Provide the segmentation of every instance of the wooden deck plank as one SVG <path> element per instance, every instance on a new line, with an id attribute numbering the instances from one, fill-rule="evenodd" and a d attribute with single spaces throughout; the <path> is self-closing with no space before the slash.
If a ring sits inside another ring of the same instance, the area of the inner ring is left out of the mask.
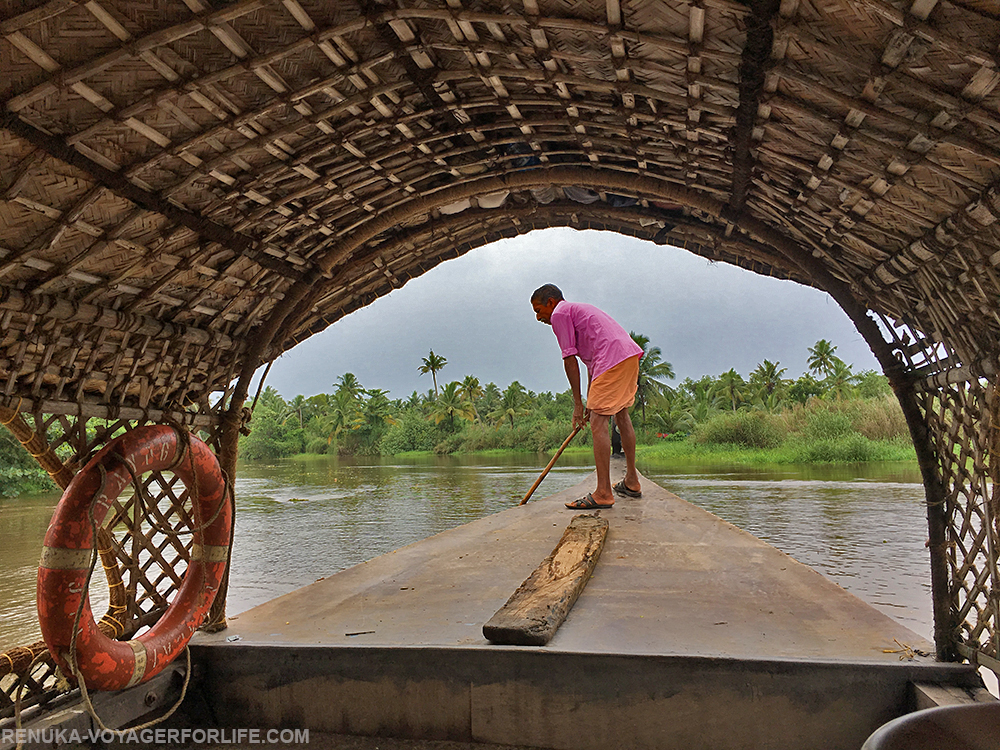
<path id="1" fill-rule="evenodd" d="M 609 525 L 606 519 L 592 515 L 582 514 L 573 517 L 555 548 L 483 627 L 483 635 L 494 644 L 543 646 L 548 643 L 567 616 L 589 580 L 602 552 Z"/>

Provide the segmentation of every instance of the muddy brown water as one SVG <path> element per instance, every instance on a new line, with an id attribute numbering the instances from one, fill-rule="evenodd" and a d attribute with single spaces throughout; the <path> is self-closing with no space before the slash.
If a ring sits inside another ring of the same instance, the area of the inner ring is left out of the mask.
<path id="1" fill-rule="evenodd" d="M 314 580 L 469 521 L 516 505 L 548 460 L 543 455 L 503 454 L 485 456 L 345 459 L 322 457 L 240 465 L 237 483 L 238 508 L 228 612 L 235 614 Z M 778 467 L 755 469 L 687 466 L 669 469 L 640 464 L 640 470 L 656 483 L 778 547 L 930 640 L 933 627 L 922 486 L 912 466 L 872 465 L 849 467 Z M 39 638 L 35 612 L 35 576 L 42 538 L 59 495 L 40 495 L 0 499 L 0 651 Z M 593 468 L 587 455 L 564 455 L 536 492 L 539 498 L 579 483 Z M 97 573 L 92 607 L 102 613 L 106 596 Z"/>

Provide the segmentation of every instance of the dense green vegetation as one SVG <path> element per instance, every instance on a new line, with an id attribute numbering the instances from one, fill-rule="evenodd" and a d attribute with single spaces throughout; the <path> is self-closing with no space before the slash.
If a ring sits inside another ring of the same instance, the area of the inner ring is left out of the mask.
<path id="1" fill-rule="evenodd" d="M 55 485 L 46 473 L 20 444 L 8 430 L 0 428 L 0 498 L 19 494 L 53 489 Z"/>
<path id="2" fill-rule="evenodd" d="M 856 462 L 913 459 L 913 454 L 903 416 L 884 376 L 871 371 L 857 373 L 835 355 L 836 347 L 823 339 L 809 349 L 809 372 L 794 380 L 785 377 L 786 369 L 765 359 L 745 380 L 734 368 L 716 377 L 685 380 L 675 387 L 665 382 L 674 378 L 673 369 L 646 337 L 632 334 L 646 352 L 641 362 L 640 385 L 633 414 L 643 457 L 667 460 L 696 456 L 742 462 Z M 569 432 L 573 401 L 569 391 L 534 393 L 515 381 L 502 389 L 494 383 L 482 384 L 475 375 L 440 384 L 437 376 L 447 367 L 447 359 L 431 351 L 417 369 L 421 374 L 432 373 L 434 387 L 424 394 L 415 391 L 406 399 L 389 399 L 386 390 L 365 388 L 351 372 L 338 377 L 332 393 L 286 400 L 270 386 L 263 391 L 254 412 L 250 435 L 241 440 L 241 456 L 250 459 L 270 459 L 302 453 L 395 454 L 413 451 L 448 453 L 494 450 L 545 451 L 556 448 Z M 590 438 L 584 430 L 576 445 L 589 444 Z"/>
<path id="3" fill-rule="evenodd" d="M 633 413 L 642 459 L 666 463 L 697 460 L 703 463 L 843 463 L 914 459 L 902 412 L 883 375 L 870 371 L 857 373 L 835 355 L 836 347 L 823 339 L 809 349 L 808 372 L 793 380 L 779 364 L 764 360 L 746 379 L 732 368 L 716 377 L 707 376 L 673 385 L 674 370 L 645 336 L 631 334 L 647 353 L 641 361 L 639 390 Z M 471 375 L 445 383 L 438 377 L 447 366 L 447 359 L 431 351 L 416 369 L 421 374 L 431 373 L 433 387 L 423 394 L 414 391 L 407 399 L 390 399 L 386 390 L 364 387 L 351 372 L 338 377 L 331 392 L 285 399 L 271 387 L 265 388 L 255 406 L 250 435 L 241 438 L 240 455 L 250 460 L 272 459 L 300 454 L 396 454 L 415 451 L 448 453 L 496 450 L 536 452 L 556 449 L 569 433 L 573 405 L 570 391 L 534 393 L 515 380 L 504 388 Z M 0 430 L 0 497 L 54 488 L 53 483 L 6 430 Z M 591 442 L 585 429 L 574 443 L 580 451 Z"/>

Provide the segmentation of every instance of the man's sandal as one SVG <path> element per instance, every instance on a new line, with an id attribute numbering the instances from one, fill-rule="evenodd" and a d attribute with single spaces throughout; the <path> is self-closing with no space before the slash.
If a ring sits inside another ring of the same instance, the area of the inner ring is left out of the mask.
<path id="1" fill-rule="evenodd" d="M 629 488 L 625 485 L 625 481 L 624 479 L 613 486 L 613 490 L 618 494 L 633 498 L 641 498 L 642 494 L 641 491 L 633 490 Z"/>
<path id="2" fill-rule="evenodd" d="M 597 509 L 603 509 L 612 508 L 615 503 L 607 504 L 600 504 L 595 501 L 592 494 L 588 493 L 586 496 L 570 502 L 565 503 L 565 506 L 570 509 L 580 510 Z"/>

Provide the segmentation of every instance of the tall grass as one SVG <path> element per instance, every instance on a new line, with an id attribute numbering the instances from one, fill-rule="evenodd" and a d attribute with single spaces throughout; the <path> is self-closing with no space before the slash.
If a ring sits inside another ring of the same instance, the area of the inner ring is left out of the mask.
<path id="1" fill-rule="evenodd" d="M 540 452 L 549 451 L 559 447 L 569 434 L 569 426 L 561 422 L 540 421 L 515 424 L 513 428 L 507 423 L 494 426 L 479 423 L 466 425 L 461 431 L 444 439 L 434 446 L 434 452 L 441 454 L 459 452 L 479 452 L 493 450 L 504 450 L 530 452 Z M 578 434 L 573 443 L 578 446 L 590 445 L 591 441 L 589 430 L 584 429 Z"/>
<path id="2" fill-rule="evenodd" d="M 697 443 L 714 445 L 723 444 L 737 445 L 750 448 L 775 448 L 783 442 L 787 434 L 786 429 L 779 420 L 762 411 L 739 411 L 719 414 L 696 426 L 692 439 Z"/>
<path id="3" fill-rule="evenodd" d="M 859 463 L 875 461 L 883 461 L 906 460 L 916 458 L 912 446 L 896 441 L 872 440 L 859 433 L 854 432 L 837 437 L 792 443 L 788 447 L 793 453 L 796 463 Z"/>
<path id="4" fill-rule="evenodd" d="M 706 462 L 755 464 L 770 463 L 857 463 L 879 461 L 907 461 L 916 459 L 900 406 L 893 396 L 879 396 L 874 398 L 843 401 L 813 400 L 805 405 L 797 405 L 778 414 L 770 414 L 760 411 L 742 411 L 719 414 L 698 425 L 690 438 L 682 441 L 662 441 L 642 450 L 643 458 L 662 461 L 681 460 L 698 460 Z"/>
<path id="5" fill-rule="evenodd" d="M 875 440 L 893 440 L 904 439 L 909 440 L 909 431 L 901 408 L 895 396 L 890 395 L 875 399 L 855 401 L 855 413 L 852 419 L 852 424 L 856 430 L 870 439 Z"/>
<path id="6" fill-rule="evenodd" d="M 798 405 L 776 414 L 755 410 L 718 413 L 698 425 L 690 436 L 672 435 L 666 438 L 638 427 L 639 451 L 644 460 L 663 463 L 688 462 L 727 464 L 854 463 L 881 461 L 909 461 L 915 458 L 901 410 L 892 395 L 841 401 L 816 399 L 805 405 Z M 436 453 L 481 452 L 497 450 L 550 452 L 563 443 L 569 426 L 561 421 L 531 420 L 509 425 L 465 424 L 461 430 L 437 442 L 432 448 Z M 591 444 L 589 430 L 583 430 L 573 444 L 579 450 Z"/>

